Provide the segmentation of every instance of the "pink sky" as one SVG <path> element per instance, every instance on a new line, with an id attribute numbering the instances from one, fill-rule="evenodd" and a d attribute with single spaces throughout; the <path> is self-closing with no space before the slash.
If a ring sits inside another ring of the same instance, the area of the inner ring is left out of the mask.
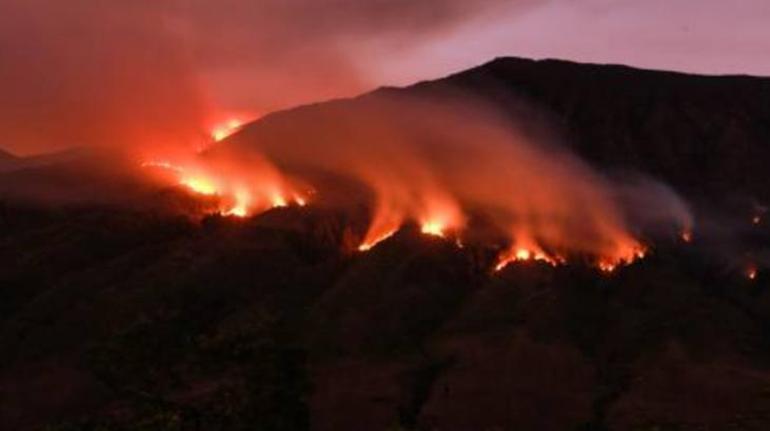
<path id="1" fill-rule="evenodd" d="M 641 67 L 710 74 L 748 74 L 770 76 L 770 0 L 547 0 L 525 10 L 518 9 L 506 11 L 505 6 L 470 21 L 421 45 L 409 49 L 387 62 L 371 62 L 368 71 L 380 81 L 388 81 L 400 84 L 461 70 L 499 56 L 518 56 L 534 58 L 558 58 L 589 62 L 629 64 Z"/>

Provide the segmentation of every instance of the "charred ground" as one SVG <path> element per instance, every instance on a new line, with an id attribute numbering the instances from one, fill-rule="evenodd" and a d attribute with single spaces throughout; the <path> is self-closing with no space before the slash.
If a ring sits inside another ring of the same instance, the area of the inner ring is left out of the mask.
<path id="1" fill-rule="evenodd" d="M 558 268 L 529 262 L 492 274 L 493 251 L 424 236 L 409 226 L 366 254 L 352 251 L 365 226 L 359 211 L 301 208 L 277 209 L 247 220 L 182 215 L 190 203 L 173 191 L 143 191 L 137 195 L 162 203 L 141 208 L 80 201 L 53 208 L 6 199 L 0 208 L 0 417 L 8 429 L 267 429 L 583 429 L 766 429 L 770 421 L 770 288 L 765 271 L 748 281 L 742 268 L 704 251 L 710 240 L 657 242 L 648 258 L 607 276 L 580 262 Z M 717 213 L 741 228 L 741 253 L 761 254 L 770 242 L 767 226 L 750 224 L 751 212 L 770 199 L 765 161 L 770 160 L 770 80 L 744 77 L 702 77 L 552 61 L 502 59 L 459 75 L 401 90 L 387 89 L 360 98 L 271 115 L 235 136 L 234 146 L 278 134 L 282 124 L 300 125 L 318 120 L 317 115 L 344 115 L 369 98 L 395 92 L 414 97 L 481 97 L 496 104 L 518 120 L 529 115 L 560 125 L 559 132 L 577 153 L 602 170 L 633 169 L 665 179 L 707 215 Z M 78 180 L 72 167 L 63 186 L 61 170 L 50 166 L 2 174 L 3 189 L 37 177 L 36 190 L 50 186 L 92 189 L 93 178 Z"/>

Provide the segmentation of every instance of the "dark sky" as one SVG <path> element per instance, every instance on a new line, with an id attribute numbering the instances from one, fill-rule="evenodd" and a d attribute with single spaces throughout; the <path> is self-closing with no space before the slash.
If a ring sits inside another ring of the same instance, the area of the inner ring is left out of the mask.
<path id="1" fill-rule="evenodd" d="M 141 139 L 152 145 L 187 139 L 233 111 L 255 115 L 302 103 L 359 93 L 381 85 L 398 85 L 445 75 L 502 56 L 553 57 L 598 62 L 609 62 L 704 73 L 744 73 L 770 75 L 770 1 L 757 0 L 335 0 L 0 0 L 0 146 L 19 153 L 32 153 L 81 144 L 127 144 Z"/>

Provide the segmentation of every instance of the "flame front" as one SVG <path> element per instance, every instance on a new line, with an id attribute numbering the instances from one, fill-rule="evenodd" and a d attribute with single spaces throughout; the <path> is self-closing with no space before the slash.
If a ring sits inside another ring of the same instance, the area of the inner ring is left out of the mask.
<path id="1" fill-rule="evenodd" d="M 251 194 L 247 189 L 243 188 L 238 188 L 234 193 L 234 205 L 229 209 L 224 212 L 225 215 L 230 215 L 238 217 L 245 217 L 249 214 L 249 210 L 251 202 Z"/>
<path id="2" fill-rule="evenodd" d="M 142 167 L 162 169 L 175 175 L 179 184 L 192 193 L 207 196 L 219 197 L 220 206 L 217 212 L 223 215 L 243 218 L 269 209 L 288 206 L 290 201 L 300 206 L 304 206 L 307 202 L 307 198 L 304 193 L 292 186 L 277 170 L 268 164 L 262 165 L 260 169 L 249 169 L 246 174 L 230 165 L 217 169 L 215 165 L 204 163 L 200 161 L 190 162 L 186 165 L 173 163 L 166 160 L 143 162 Z"/>
<path id="3" fill-rule="evenodd" d="M 563 257 L 556 255 L 551 255 L 545 252 L 542 247 L 525 232 L 518 230 L 514 240 L 514 244 L 506 251 L 501 254 L 495 267 L 495 271 L 500 271 L 510 264 L 515 262 L 538 261 L 554 266 L 565 262 Z"/>
<path id="4" fill-rule="evenodd" d="M 212 129 L 210 134 L 212 139 L 216 142 L 222 141 L 223 140 L 235 133 L 243 126 L 243 121 L 239 119 L 230 119 L 223 123 L 215 125 Z"/>
<path id="5" fill-rule="evenodd" d="M 180 184 L 185 186 L 194 192 L 204 195 L 212 196 L 218 194 L 218 190 L 216 186 L 213 181 L 208 178 L 200 176 L 191 176 L 187 177 L 182 177 L 180 180 Z"/>
<path id="6" fill-rule="evenodd" d="M 252 145 L 217 145 L 195 159 L 160 158 L 149 164 L 172 173 L 178 183 L 196 194 L 214 196 L 221 203 L 220 214 L 243 217 L 278 207 L 311 204 L 304 180 L 317 178 L 319 190 L 338 192 L 317 175 L 353 181 L 370 211 L 370 220 L 357 248 L 365 252 L 396 233 L 406 223 L 416 223 L 423 234 L 438 237 L 460 245 L 460 236 L 475 244 L 475 235 L 463 231 L 480 225 L 496 244 L 503 240 L 507 245 L 494 266 L 497 271 L 514 262 L 538 261 L 556 266 L 571 260 L 587 261 L 606 273 L 643 258 L 647 249 L 636 236 L 648 229 L 633 215 L 633 200 L 623 199 L 625 190 L 561 147 L 533 141 L 539 133 L 522 133 L 510 127 L 510 117 L 501 118 L 479 106 L 453 106 L 453 102 L 424 104 L 411 99 L 394 98 L 372 101 L 329 122 L 332 111 L 309 111 L 306 120 L 270 123 L 266 128 L 255 127 L 259 139 Z M 657 208 L 649 217 L 669 226 L 691 226 L 685 203 L 653 186 L 642 184 L 645 205 Z M 233 118 L 211 129 L 211 140 L 220 141 L 240 129 L 244 121 Z M 692 232 L 687 230 L 681 234 L 685 242 L 692 240 Z M 280 170 L 272 162 L 280 163 L 287 171 Z"/>

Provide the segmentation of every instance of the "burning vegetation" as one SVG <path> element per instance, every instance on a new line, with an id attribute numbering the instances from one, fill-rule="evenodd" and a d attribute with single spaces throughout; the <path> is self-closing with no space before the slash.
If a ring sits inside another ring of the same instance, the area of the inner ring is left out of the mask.
<path id="1" fill-rule="evenodd" d="M 671 196 L 658 198 L 656 190 L 646 191 L 644 204 L 661 207 L 654 220 L 638 220 L 630 227 L 626 214 L 637 208 L 625 208 L 617 196 L 623 192 L 557 144 L 536 135 L 523 134 L 488 109 L 478 106 L 427 103 L 390 97 L 376 103 L 363 103 L 364 109 L 329 121 L 330 112 L 318 110 L 302 130 L 291 124 L 269 123 L 219 142 L 242 128 L 241 120 L 229 121 L 211 131 L 212 147 L 191 158 L 146 160 L 142 166 L 195 194 L 217 200 L 213 212 L 226 216 L 245 217 L 288 205 L 306 206 L 316 189 L 320 198 L 335 185 L 317 180 L 319 171 L 357 184 L 369 191 L 370 221 L 356 249 L 366 252 L 396 233 L 405 223 L 416 223 L 423 234 L 448 239 L 460 245 L 470 241 L 501 250 L 494 267 L 498 271 L 515 262 L 537 261 L 556 266 L 574 259 L 587 260 L 602 271 L 610 272 L 645 256 L 647 249 L 638 235 L 650 224 L 684 227 L 683 240 L 691 240 L 690 217 L 681 201 L 670 206 Z"/>

